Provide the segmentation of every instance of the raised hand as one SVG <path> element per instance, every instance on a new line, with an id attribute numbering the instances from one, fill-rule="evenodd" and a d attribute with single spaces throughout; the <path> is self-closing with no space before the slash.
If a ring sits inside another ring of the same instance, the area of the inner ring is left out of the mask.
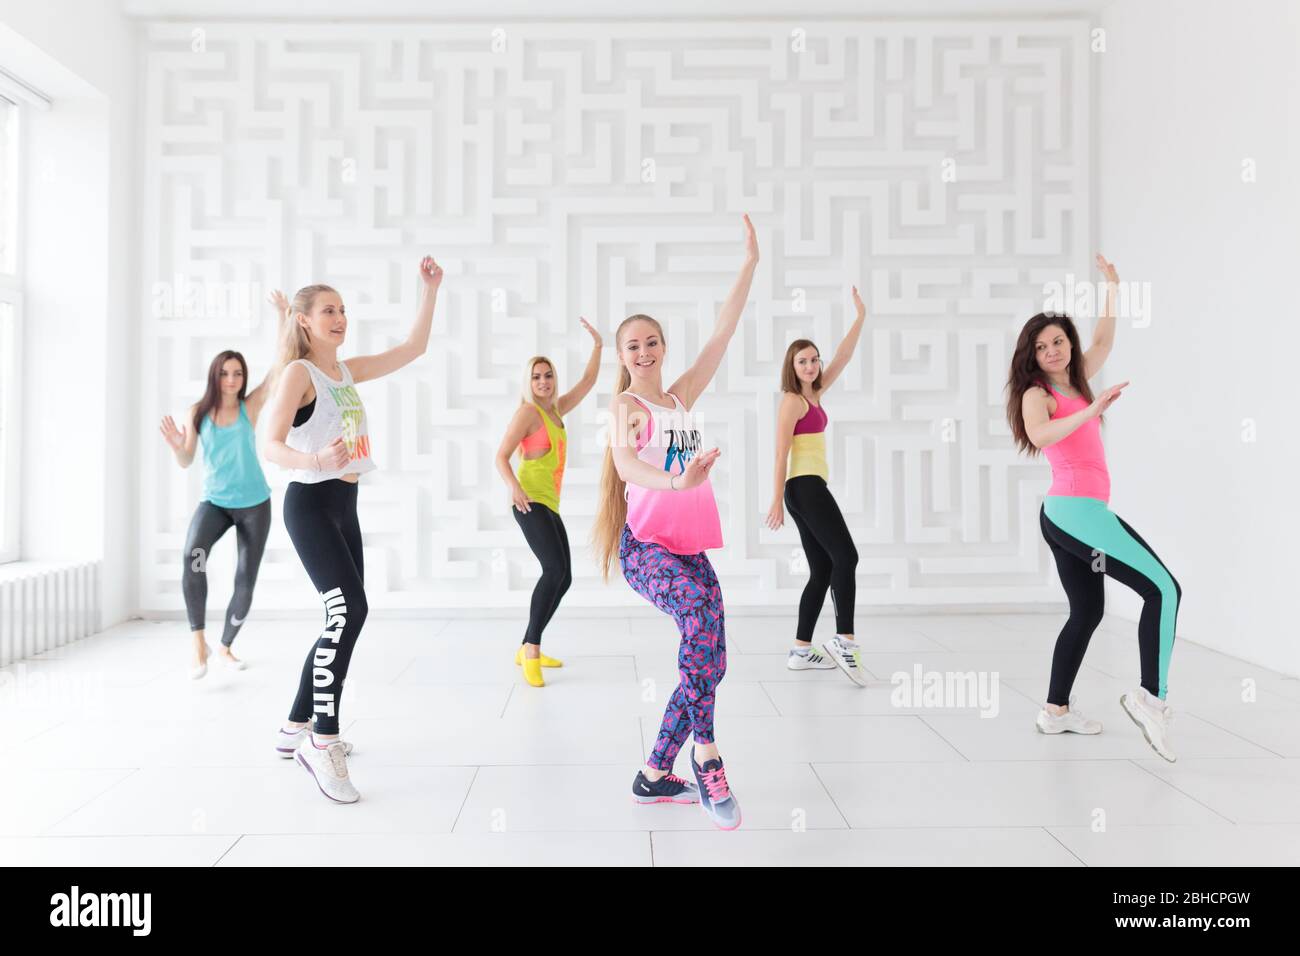
<path id="1" fill-rule="evenodd" d="M 1115 266 L 1099 253 L 1096 256 L 1096 262 L 1105 279 L 1108 284 L 1115 284 L 1119 282 L 1119 278 Z"/>
<path id="2" fill-rule="evenodd" d="M 337 437 L 327 446 L 316 453 L 316 457 L 319 464 L 319 471 L 324 472 L 341 470 L 351 458 L 347 444 L 342 437 Z"/>
<path id="3" fill-rule="evenodd" d="M 684 473 L 674 483 L 677 490 L 686 490 L 702 484 L 708 477 L 711 469 L 721 453 L 719 448 L 714 448 L 695 456 L 689 463 Z"/>
<path id="4" fill-rule="evenodd" d="M 428 290 L 436 292 L 440 286 L 443 276 L 443 268 L 430 256 L 426 256 L 421 260 L 419 268 L 421 279 Z"/>
<path id="5" fill-rule="evenodd" d="M 1125 381 L 1104 390 L 1098 395 L 1088 409 L 1091 417 L 1098 417 L 1106 412 L 1109 407 L 1119 398 L 1123 389 L 1129 385 L 1130 381 Z"/>
<path id="6" fill-rule="evenodd" d="M 594 341 L 595 347 L 603 347 L 603 341 L 598 331 L 584 318 L 580 316 L 580 323 L 585 330 L 590 334 Z"/>
<path id="7" fill-rule="evenodd" d="M 745 232 L 745 253 L 747 262 L 756 263 L 759 259 L 759 249 L 755 231 L 749 216 L 746 213 L 743 217 Z"/>
<path id="8" fill-rule="evenodd" d="M 169 415 L 162 418 L 160 426 L 160 431 L 167 444 L 176 452 L 180 452 L 185 447 L 185 425 L 178 429 L 172 417 Z"/>
<path id="9" fill-rule="evenodd" d="M 856 286 L 852 286 L 852 297 L 856 311 L 856 315 L 858 319 L 864 319 L 866 312 L 866 307 Z"/>
<path id="10" fill-rule="evenodd" d="M 276 311 L 278 316 L 282 318 L 288 318 L 290 314 L 291 304 L 283 291 L 276 289 L 267 294 L 267 300 Z"/>

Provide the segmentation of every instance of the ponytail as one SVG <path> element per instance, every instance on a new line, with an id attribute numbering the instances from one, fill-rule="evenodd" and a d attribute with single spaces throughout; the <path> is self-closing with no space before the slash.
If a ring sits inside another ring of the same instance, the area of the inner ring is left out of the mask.
<path id="1" fill-rule="evenodd" d="M 617 438 L 621 441 L 620 422 L 612 420 L 608 432 L 608 440 L 603 461 L 597 514 L 593 525 L 591 539 L 596 555 L 596 562 L 604 579 L 608 580 L 610 569 L 619 550 L 621 535 L 627 519 L 626 483 L 618 474 L 613 458 L 613 443 Z M 615 336 L 616 347 L 621 340 L 624 329 L 633 321 L 645 321 L 653 324 L 661 340 L 665 342 L 662 328 L 656 320 L 646 315 L 636 314 L 625 319 L 619 326 Z M 615 399 L 631 386 L 630 372 L 620 359 L 618 366 L 618 375 L 614 393 Z"/>
<path id="2" fill-rule="evenodd" d="M 613 442 L 615 438 L 616 424 L 612 421 L 609 428 L 609 437 L 603 458 L 597 514 L 593 525 L 592 542 L 596 552 L 596 562 L 604 579 L 608 580 L 611 565 L 618 552 L 621 535 L 627 516 L 626 484 L 617 471 L 613 458 Z M 622 394 L 631 384 L 630 373 L 620 362 L 614 396 Z"/>

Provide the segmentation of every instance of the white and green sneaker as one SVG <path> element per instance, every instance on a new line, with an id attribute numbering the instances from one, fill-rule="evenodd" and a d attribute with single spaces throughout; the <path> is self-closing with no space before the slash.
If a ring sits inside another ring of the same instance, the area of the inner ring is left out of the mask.
<path id="1" fill-rule="evenodd" d="M 868 679 L 867 675 L 862 666 L 860 648 L 857 643 L 844 640 L 837 635 L 823 642 L 823 648 L 830 659 L 857 685 L 865 687 Z"/>
<path id="2" fill-rule="evenodd" d="M 806 648 L 797 648 L 790 651 L 787 660 L 787 668 L 796 671 L 819 669 L 832 669 L 836 666 L 835 662 L 822 654 L 815 648 L 810 646 Z"/>

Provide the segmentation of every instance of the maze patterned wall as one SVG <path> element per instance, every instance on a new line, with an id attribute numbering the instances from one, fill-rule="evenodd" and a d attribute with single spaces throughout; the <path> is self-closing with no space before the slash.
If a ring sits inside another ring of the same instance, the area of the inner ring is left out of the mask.
<path id="1" fill-rule="evenodd" d="M 740 262 L 740 213 L 756 221 L 763 255 L 743 324 L 699 409 L 707 439 L 725 450 L 714 477 L 728 546 L 713 555 L 731 604 L 794 605 L 805 578 L 794 527 L 767 532 L 779 361 L 789 340 L 807 334 L 829 355 L 848 326 L 850 284 L 863 288 L 870 319 L 856 358 L 828 398 L 833 489 L 860 546 L 860 602 L 869 606 L 1059 600 L 1036 520 L 1048 469 L 1015 456 L 1002 417 L 1001 389 L 1015 330 L 1041 303 L 1043 282 L 1089 272 L 1089 54 L 1086 22 L 1042 21 L 505 24 L 150 25 L 145 54 L 142 429 L 198 399 L 209 358 L 226 346 L 244 350 L 258 379 L 273 353 L 270 315 L 245 303 L 266 289 L 326 280 L 340 288 L 353 321 L 345 356 L 388 347 L 404 334 L 416 310 L 418 256 L 432 252 L 447 268 L 428 356 L 392 377 L 363 385 L 379 471 L 365 480 L 361 497 L 369 593 L 374 608 L 523 607 L 537 573 L 491 462 L 530 354 L 549 353 L 572 384 L 589 352 L 577 316 L 589 316 L 607 336 L 598 391 L 571 415 L 564 511 L 575 553 L 574 605 L 617 605 L 637 600 L 619 580 L 602 585 L 586 549 L 602 452 L 597 430 L 615 378 L 611 330 L 627 313 L 650 312 L 666 324 L 669 374 L 682 369 L 709 329 Z M 200 487 L 199 466 L 182 473 L 158 439 L 141 469 L 141 609 L 178 610 L 181 546 Z M 256 607 L 318 607 L 282 526 L 278 469 L 268 465 L 277 513 Z M 212 556 L 213 607 L 227 597 L 234 543 L 228 538 Z"/>

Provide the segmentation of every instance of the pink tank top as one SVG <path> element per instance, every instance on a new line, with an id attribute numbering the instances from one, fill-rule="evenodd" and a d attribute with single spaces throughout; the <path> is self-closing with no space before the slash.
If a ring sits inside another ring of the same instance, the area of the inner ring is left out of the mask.
<path id="1" fill-rule="evenodd" d="M 808 403 L 808 408 L 804 415 L 797 420 L 793 431 L 794 435 L 824 432 L 828 423 L 828 415 L 822 406 Z"/>
<path id="2" fill-rule="evenodd" d="M 1064 439 L 1043 449 L 1052 469 L 1053 480 L 1047 494 L 1055 496 L 1087 497 L 1109 502 L 1110 481 L 1100 430 L 1100 419 L 1092 418 Z M 1056 401 L 1056 411 L 1050 417 L 1054 420 L 1067 417 L 1087 407 L 1090 403 L 1083 397 L 1066 397 L 1048 383 L 1042 383 Z"/>
<path id="3" fill-rule="evenodd" d="M 656 543 L 675 554 L 695 554 L 723 545 L 719 515 L 710 482 L 706 480 L 701 485 L 682 491 L 647 489 L 628 482 L 626 490 L 628 508 L 627 523 L 637 541 Z M 703 449 L 700 435 L 691 414 L 673 394 L 674 408 L 655 405 L 629 392 L 625 392 L 647 412 L 649 418 L 637 438 L 637 454 L 639 459 L 659 469 L 678 475 L 684 474 L 688 461 Z"/>

